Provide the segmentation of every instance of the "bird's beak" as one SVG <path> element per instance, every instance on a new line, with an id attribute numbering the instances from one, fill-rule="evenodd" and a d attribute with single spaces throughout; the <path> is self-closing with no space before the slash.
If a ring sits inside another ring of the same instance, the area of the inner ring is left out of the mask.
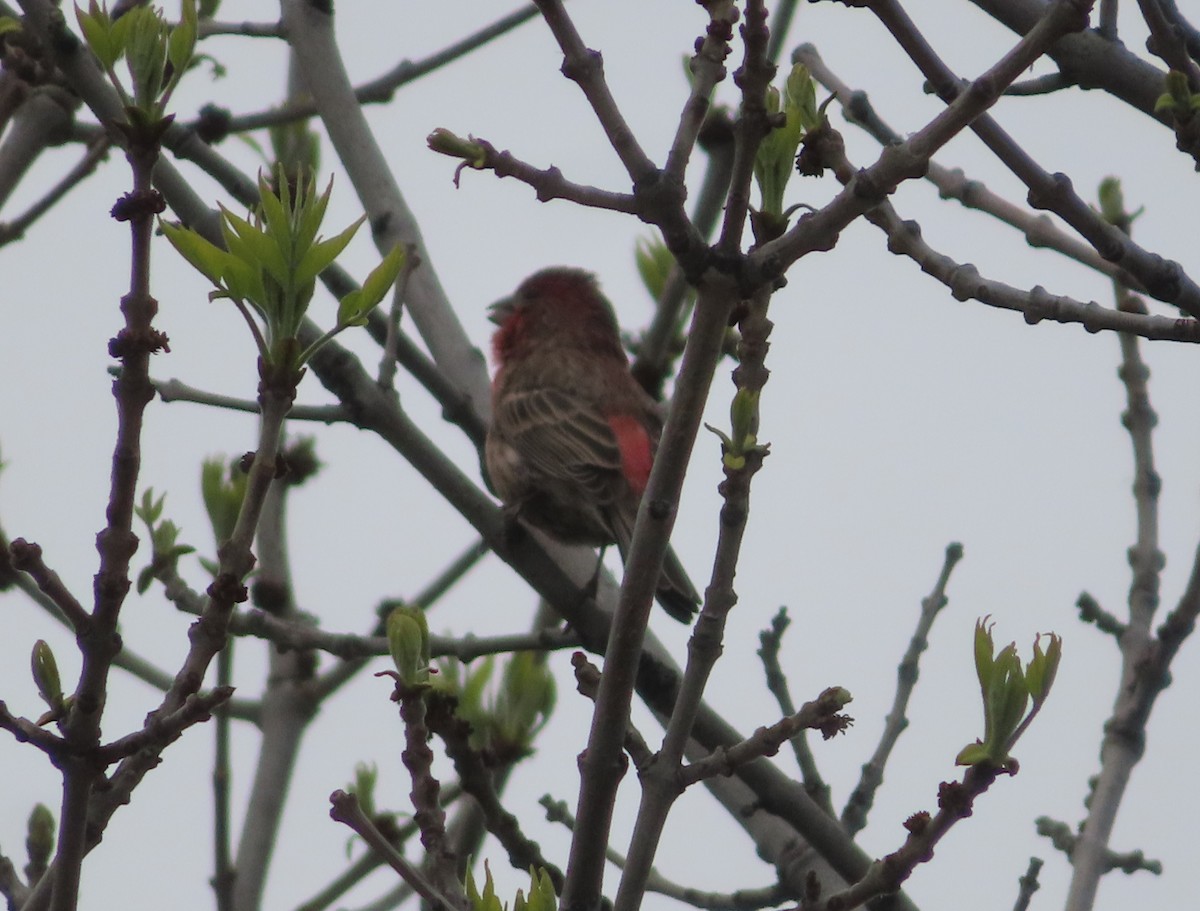
<path id="1" fill-rule="evenodd" d="M 512 314 L 516 308 L 516 303 L 512 297 L 507 297 L 493 303 L 487 308 L 489 320 L 498 326 L 503 325 Z"/>

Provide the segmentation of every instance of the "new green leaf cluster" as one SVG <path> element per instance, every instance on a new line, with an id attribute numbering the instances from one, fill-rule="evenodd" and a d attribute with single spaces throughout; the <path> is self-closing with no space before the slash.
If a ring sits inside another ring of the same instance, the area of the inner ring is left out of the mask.
<path id="1" fill-rule="evenodd" d="M 339 301 L 336 326 L 302 351 L 297 338 L 314 291 L 316 278 L 345 249 L 366 216 L 330 239 L 322 239 L 318 233 L 329 201 L 332 183 L 318 196 L 311 180 L 298 182 L 291 188 L 280 169 L 275 189 L 259 176 L 260 203 L 245 219 L 221 207 L 221 227 L 224 250 L 193 230 L 164 222 L 162 228 L 168 239 L 182 255 L 217 287 L 209 299 L 227 298 L 236 304 L 248 323 L 264 364 L 297 372 L 325 342 L 348 327 L 364 325 L 369 312 L 388 293 L 406 262 L 403 247 L 396 246 L 369 275 L 361 288 L 351 291 Z"/>
<path id="2" fill-rule="evenodd" d="M 1040 710 L 1052 686 L 1061 658 L 1062 639 L 1053 633 L 1036 636 L 1033 647 L 1033 656 L 1027 664 L 1022 664 L 1015 643 L 1011 643 L 996 653 L 991 631 L 993 626 L 984 618 L 977 622 L 974 640 L 975 663 L 981 690 L 985 720 L 984 737 L 960 751 L 956 761 L 960 765 L 977 765 L 985 763 L 1010 772 L 1016 772 L 1016 763 L 1008 753 Z M 1042 638 L 1048 639 L 1049 645 L 1043 651 Z"/>
<path id="3" fill-rule="evenodd" d="M 512 911 L 557 911 L 557 897 L 549 875 L 544 869 L 530 868 L 531 879 L 528 899 L 522 890 L 518 889 L 512 905 Z M 469 869 L 464 884 L 471 911 L 508 911 L 508 905 L 501 902 L 496 893 L 490 868 L 485 861 L 485 884 L 482 894 L 477 888 Z"/>
<path id="4" fill-rule="evenodd" d="M 556 699 L 554 679 L 541 654 L 525 651 L 514 653 L 504 661 L 497 685 L 489 690 L 496 668 L 496 657 L 489 656 L 468 668 L 450 658 L 441 662 L 435 685 L 440 690 L 454 696 L 458 701 L 457 714 L 471 725 L 471 746 L 499 757 L 521 757 L 529 752 L 536 734 L 547 721 Z"/>
<path id="5" fill-rule="evenodd" d="M 195 0 L 183 0 L 180 22 L 174 25 L 168 24 L 159 8 L 134 4 L 114 20 L 106 6 L 90 0 L 87 12 L 76 6 L 76 16 L 88 46 L 120 95 L 132 119 L 139 118 L 155 122 L 163 117 L 167 103 L 183 74 L 191 64 L 198 34 L 198 18 Z M 125 88 L 114 67 L 121 59 L 125 59 L 132 86 L 132 96 Z"/>
<path id="6" fill-rule="evenodd" d="M 793 170 L 798 147 L 804 134 L 819 127 L 820 118 L 815 99 L 815 85 L 806 67 L 797 63 L 791 70 L 782 91 L 772 86 L 768 88 L 766 103 L 768 114 L 783 114 L 783 124 L 770 132 L 759 146 L 754 165 L 754 175 L 759 187 L 761 198 L 760 212 L 770 217 L 783 218 L 783 198 L 787 183 Z"/>

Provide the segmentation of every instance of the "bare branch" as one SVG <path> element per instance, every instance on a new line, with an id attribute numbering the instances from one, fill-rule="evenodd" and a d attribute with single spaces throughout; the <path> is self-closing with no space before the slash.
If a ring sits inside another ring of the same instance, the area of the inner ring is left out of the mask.
<path id="1" fill-rule="evenodd" d="M 28 574 L 36 584 L 40 592 L 50 600 L 78 635 L 90 629 L 93 618 L 67 588 L 58 574 L 47 566 L 43 560 L 41 547 L 22 538 L 18 538 L 8 544 L 7 548 L 13 569 Z"/>
<path id="2" fill-rule="evenodd" d="M 1147 49 L 1165 62 L 1169 69 L 1185 74 L 1193 91 L 1200 91 L 1200 66 L 1189 56 L 1186 44 L 1182 36 L 1177 33 L 1167 18 L 1158 0 L 1137 0 L 1145 22 L 1150 31 L 1150 37 L 1147 43 Z"/>
<path id="3" fill-rule="evenodd" d="M 498 151 L 486 140 L 473 136 L 464 141 L 454 137 L 458 144 L 463 144 L 472 151 L 471 160 L 460 164 L 454 179 L 457 187 L 461 171 L 468 167 L 475 170 L 491 170 L 500 178 L 513 177 L 533 188 L 540 203 L 557 199 L 564 199 L 587 207 L 639 215 L 638 200 L 634 195 L 604 190 L 568 181 L 556 166 L 539 169 L 517 158 L 507 151 Z M 436 130 L 427 138 L 431 149 L 447 154 L 454 154 L 445 150 L 449 134 L 443 130 Z"/>
<path id="4" fill-rule="evenodd" d="M 657 172 L 657 168 L 640 146 L 622 114 L 604 79 L 602 58 L 598 51 L 587 48 L 560 0 L 534 0 L 564 54 L 562 74 L 579 86 L 590 104 L 611 145 L 622 162 L 634 185 L 650 180 Z"/>
<path id="5" fill-rule="evenodd" d="M 968 125 L 978 133 L 983 123 L 992 123 L 985 113 L 1005 89 L 1060 36 L 1085 24 L 1072 3 L 1064 0 L 1048 7 L 1045 15 L 1006 56 L 961 92 L 957 80 L 952 85 L 957 96 L 943 112 L 901 144 L 887 147 L 876 164 L 857 174 L 851 184 L 824 208 L 803 218 L 781 238 L 764 245 L 750 255 L 746 271 L 751 275 L 776 275 L 782 273 L 791 263 L 814 250 L 831 248 L 841 230 L 853 220 L 881 201 L 903 181 L 923 175 L 930 157 Z M 886 23 L 902 35 L 906 44 L 916 31 L 895 3 L 879 0 L 871 6 L 886 15 Z M 1106 227 L 1090 214 L 1091 221 Z M 1074 0 L 1086 4 L 1089 0 Z"/>
<path id="6" fill-rule="evenodd" d="M 928 646 L 928 635 L 939 612 L 948 602 L 945 592 L 951 572 L 963 555 L 963 546 L 952 542 L 946 549 L 943 565 L 932 591 L 921 603 L 921 611 L 916 628 L 897 671 L 898 683 L 892 706 L 885 720 L 885 727 L 879 743 L 870 760 L 863 766 L 861 779 L 848 800 L 841 817 L 843 825 L 852 836 L 865 826 L 875 793 L 883 781 L 883 773 L 891 753 L 900 735 L 908 727 L 907 706 L 918 679 L 920 656 Z"/>
<path id="7" fill-rule="evenodd" d="M 103 136 L 88 145 L 82 158 L 31 206 L 11 221 L 0 223 L 0 246 L 23 238 L 26 232 L 37 220 L 48 212 L 74 188 L 95 171 L 99 163 L 107 158 L 111 146 L 107 137 Z M 0 162 L 0 172 L 5 167 Z"/>
<path id="8" fill-rule="evenodd" d="M 665 895 L 683 903 L 709 911 L 751 911 L 778 906 L 792 897 L 791 893 L 779 884 L 762 888 L 738 890 L 732 893 L 720 893 L 708 892 L 681 885 L 666 878 L 656 868 L 652 867 L 646 883 L 646 891 Z M 576 821 L 565 802 L 552 799 L 549 794 L 539 798 L 539 804 L 545 809 L 547 821 L 560 823 L 572 831 L 576 829 Z M 622 871 L 627 865 L 626 857 L 609 846 L 606 852 L 607 860 Z"/>
<path id="9" fill-rule="evenodd" d="M 727 775 L 737 768 L 762 757 L 774 755 L 780 747 L 802 729 L 820 730 L 826 740 L 848 728 L 852 720 L 839 713 L 852 698 L 847 691 L 838 687 L 830 687 L 813 700 L 802 705 L 796 713 L 768 727 L 761 727 L 750 737 L 736 745 L 721 748 L 708 757 L 691 763 L 679 772 L 679 786 L 685 788 L 714 775 Z"/>
<path id="10" fill-rule="evenodd" d="M 425 58 L 414 62 L 405 60 L 383 75 L 354 89 L 355 100 L 360 104 L 386 103 L 394 99 L 395 90 L 463 57 L 538 15 L 536 7 L 527 5 Z M 201 112 L 200 118 L 187 125 L 214 143 L 229 134 L 246 132 L 309 118 L 319 113 L 316 103 L 293 98 L 283 107 L 255 113 L 230 116 L 227 112 L 210 109 Z M 284 35 L 279 24 L 261 26 L 251 23 L 250 27 Z M 221 24 L 212 23 L 219 28 Z"/>
<path id="11" fill-rule="evenodd" d="M 1121 230 L 1106 222 L 1075 193 L 1068 175 L 1046 173 L 982 108 L 969 126 L 989 148 L 1029 189 L 1029 202 L 1036 208 L 1053 211 L 1076 230 L 1105 259 L 1124 268 L 1155 298 L 1174 305 L 1194 317 L 1200 317 L 1200 289 L 1176 262 L 1166 260 L 1137 246 Z M 1018 76 L 998 65 L 964 90 L 961 82 L 920 36 L 896 0 L 881 0 L 871 6 L 898 39 L 939 95 L 949 106 L 947 114 L 985 82 L 1001 81 L 1005 86 Z M 1026 44 L 1041 29 L 1041 40 L 1027 48 L 1041 53 L 1068 30 L 1079 30 L 1078 14 L 1091 6 L 1091 0 L 1057 0 L 1046 7 L 1045 14 L 1017 47 Z M 1019 56 L 1014 51 L 1007 59 Z M 1027 58 L 1030 65 L 1037 58 Z"/>
<path id="12" fill-rule="evenodd" d="M 1076 606 L 1079 612 L 1080 618 L 1083 622 L 1093 623 L 1098 629 L 1110 635 L 1119 642 L 1127 628 L 1126 624 L 1104 609 L 1095 598 L 1086 592 L 1082 592 L 1077 599 Z"/>
<path id="13" fill-rule="evenodd" d="M 1026 873 L 1019 878 L 1019 891 L 1017 899 L 1014 905 L 1014 911 L 1027 911 L 1033 895 L 1040 887 L 1038 876 L 1043 865 L 1043 860 L 1031 856 Z"/>
<path id="14" fill-rule="evenodd" d="M 779 653 L 782 637 L 790 622 L 786 608 L 782 606 L 772 620 L 771 628 L 760 632 L 760 646 L 758 653 L 763 664 L 768 688 L 777 701 L 783 715 L 788 716 L 796 714 L 797 710 L 785 675 L 779 662 Z M 806 789 L 815 801 L 832 816 L 834 812 L 832 807 L 830 786 L 823 779 L 807 741 L 806 729 L 801 729 L 790 741 Z"/>
<path id="15" fill-rule="evenodd" d="M 330 812 L 331 818 L 350 827 L 423 898 L 437 908 L 449 909 L 463 907 L 437 891 L 418 868 L 408 862 L 379 831 L 377 827 L 363 813 L 354 795 L 339 790 L 330 795 L 331 808 Z"/>
<path id="16" fill-rule="evenodd" d="M 965 207 L 985 212 L 1020 231 L 1031 247 L 1051 249 L 1139 290 L 1144 290 L 1133 276 L 1104 259 L 1090 246 L 1058 229 L 1048 215 L 1036 215 L 992 192 L 981 181 L 967 177 L 960 169 L 946 168 L 931 159 L 925 178 L 938 188 L 940 196 L 957 200 Z M 865 92 L 852 90 L 831 71 L 811 44 L 803 44 L 794 52 L 794 59 L 806 65 L 816 80 L 836 96 L 846 119 L 867 132 L 883 146 L 901 143 L 904 139 L 881 119 L 872 107 Z"/>

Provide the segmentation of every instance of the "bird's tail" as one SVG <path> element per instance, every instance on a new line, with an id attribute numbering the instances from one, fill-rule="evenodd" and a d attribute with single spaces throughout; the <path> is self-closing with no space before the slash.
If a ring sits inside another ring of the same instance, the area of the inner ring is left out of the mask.
<path id="1" fill-rule="evenodd" d="M 673 548 L 668 545 L 655 593 L 656 600 L 671 617 L 683 623 L 691 623 L 700 608 L 701 598 L 687 574 Z M 614 535 L 621 558 L 625 564 L 632 538 L 633 516 L 615 515 L 612 520 Z"/>

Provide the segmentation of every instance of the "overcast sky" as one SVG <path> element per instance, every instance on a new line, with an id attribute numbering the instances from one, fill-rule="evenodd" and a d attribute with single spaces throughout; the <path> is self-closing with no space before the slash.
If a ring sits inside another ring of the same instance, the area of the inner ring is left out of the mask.
<path id="1" fill-rule="evenodd" d="M 975 619 L 991 614 L 1000 643 L 1053 630 L 1065 636 L 1063 665 L 1050 703 L 1017 749 L 1021 774 L 998 782 L 907 886 L 922 907 L 1010 908 L 1030 855 L 1046 859 L 1034 908 L 1060 907 L 1070 874 L 1066 860 L 1033 831 L 1039 814 L 1077 823 L 1116 686 L 1117 646 L 1074 616 L 1082 589 L 1124 616 L 1135 524 L 1117 337 L 1072 326 L 1026 325 L 1020 316 L 957 300 L 911 262 L 887 253 L 885 236 L 860 220 L 831 252 L 800 260 L 771 306 L 775 323 L 760 434 L 772 453 L 756 480 L 728 643 L 707 695 L 745 732 L 778 719 L 755 655 L 758 633 L 782 604 L 794 619 L 782 653 L 798 701 L 837 683 L 853 692 L 854 728 L 814 751 L 840 808 L 875 746 L 894 690 L 896 666 L 951 540 L 966 548 L 925 656 L 910 718 L 861 844 L 875 856 L 897 848 L 909 813 L 934 808 L 938 782 L 955 777 L 954 754 L 983 731 L 970 647 Z M 424 148 L 434 126 L 479 136 L 538 166 L 558 165 L 571 180 L 624 191 L 629 183 L 578 89 L 557 72 L 562 58 L 544 24 L 535 20 L 461 63 L 402 90 L 393 104 L 369 112 L 422 229 L 436 270 L 472 339 L 487 344 L 486 305 L 547 264 L 593 269 L 630 332 L 645 326 L 652 307 L 634 269 L 633 245 L 648 229 L 633 218 L 537 200 L 524 184 L 468 171 L 455 189 L 452 162 Z M 0 255 L 5 290 L 0 302 L 0 526 L 38 543 L 69 587 L 87 603 L 107 488 L 114 422 L 106 343 L 119 327 L 118 300 L 128 287 L 127 229 L 107 217 L 112 201 L 128 188 L 128 166 L 114 154 L 95 177 Z M 381 441 L 349 427 L 292 427 L 315 435 L 325 470 L 292 498 L 290 532 L 297 599 L 331 631 L 365 632 L 380 598 L 412 595 L 476 537 Z M 1195 271 L 1196 175 L 1168 132 L 1096 91 L 1003 100 L 994 113 L 1046 170 L 1067 172 L 1086 199 L 1106 174 L 1121 176 L 1140 244 Z M 84 865 L 82 909 L 209 909 L 211 730 L 198 729 L 168 751 Z M 367 675 L 327 704 L 306 738 L 264 907 L 288 910 L 312 895 L 344 866 L 348 831 L 328 820 L 327 794 L 350 781 L 356 761 L 379 763 L 382 806 L 404 809 L 408 787 L 399 759 L 400 733 L 386 683 Z M 1179 770 L 1200 745 L 1191 722 L 1200 675 L 1185 652 L 1150 724 L 1147 756 L 1137 769 L 1111 845 L 1163 860 L 1164 876 L 1113 874 L 1103 883 L 1097 909 L 1189 906 L 1200 805 Z M 661 163 L 687 90 L 681 64 L 705 22 L 695 3 L 573 1 L 568 7 L 587 43 L 603 52 L 610 86 L 645 149 Z M 1181 594 L 1198 540 L 1200 362 L 1192 346 L 1143 343 L 1158 426 L 1164 611 Z M 153 360 L 153 375 L 240 397 L 254 396 L 254 349 L 242 321 L 158 238 L 152 282 L 172 351 Z M 939 198 L 929 183 L 906 184 L 893 199 L 901 217 L 918 219 L 929 244 L 994 279 L 1112 305 L 1108 279 L 1046 251 L 1031 250 L 1015 231 Z M 800 6 L 788 47 L 806 40 L 902 134 L 919 129 L 942 108 L 869 12 L 825 3 Z M 168 493 L 167 512 L 202 553 L 214 552 L 197 490 L 201 458 L 254 448 L 255 419 L 187 404 L 152 404 L 148 412 L 141 487 Z M 338 30 L 355 83 L 437 50 L 510 9 L 506 3 L 338 4 Z M 768 884 L 774 877 L 707 794 L 697 789 L 677 805 L 657 868 L 686 885 L 725 891 Z M 541 819 L 535 800 L 544 792 L 573 803 L 590 706 L 573 692 L 561 653 L 559 706 L 534 758 L 515 771 L 505 802 L 562 865 L 562 836 Z M 229 69 L 223 81 L 193 73 L 177 97 L 183 119 L 209 100 L 241 114 L 277 103 L 284 88 L 282 42 L 227 37 L 203 45 Z M 505 565 L 489 556 L 430 616 L 435 632 L 506 632 L 527 629 L 536 599 Z M 0 597 L 0 695 L 14 712 L 34 717 L 41 711 L 27 668 L 33 640 L 50 640 L 71 688 L 79 667 L 71 637 L 18 592 Z M 937 0 L 910 9 L 939 53 L 965 78 L 985 70 L 1015 39 L 968 3 Z M 0 852 L 22 859 L 25 819 L 34 800 L 58 809 L 58 776 L 37 752 L 0 736 Z M 701 432 L 673 541 L 694 578 L 705 583 L 717 529 L 719 445 Z M 179 665 L 188 623 L 156 590 L 125 603 L 122 627 L 126 644 L 168 670 Z M 937 157 L 1020 203 L 1025 191 L 968 133 Z M 403 405 L 476 477 L 476 456 L 414 380 L 398 378 Z M 108 740 L 139 727 L 157 693 L 116 671 L 103 732 Z M 47 153 L 0 216 L 14 218 L 78 157 L 79 148 Z M 262 690 L 262 644 L 237 646 L 239 695 Z M 326 235 L 359 215 L 351 185 L 337 170 Z M 247 793 L 257 735 L 238 727 L 234 794 Z M 831 179 L 792 183 L 787 200 L 821 206 L 838 188 Z M 222 19 L 267 21 L 278 15 L 271 3 L 225 0 Z M 856 166 L 874 162 L 878 147 L 834 113 Z M 728 364 L 718 372 L 707 420 L 724 427 L 731 393 Z M 633 780 L 625 782 L 613 843 L 622 851 L 638 796 Z M 344 263 L 360 279 L 378 259 L 364 231 Z M 651 624 L 683 660 L 687 633 L 657 610 Z M 219 149 L 251 174 L 260 165 L 253 148 L 230 138 Z M 492 842 L 485 851 L 509 892 L 522 882 Z M 391 885 L 382 872 L 347 905 L 359 906 Z M 379 354 L 365 337 L 344 339 L 373 370 Z M 201 194 L 228 202 L 209 179 L 184 165 Z M 311 375 L 301 386 L 300 402 L 330 401 Z M 311 314 L 327 326 L 334 306 L 319 292 Z M 1126 45 L 1141 53 L 1145 37 L 1129 20 Z M 183 573 L 200 589 L 204 570 L 185 560 Z M 653 743 L 659 731 L 643 713 L 636 720 Z"/>

